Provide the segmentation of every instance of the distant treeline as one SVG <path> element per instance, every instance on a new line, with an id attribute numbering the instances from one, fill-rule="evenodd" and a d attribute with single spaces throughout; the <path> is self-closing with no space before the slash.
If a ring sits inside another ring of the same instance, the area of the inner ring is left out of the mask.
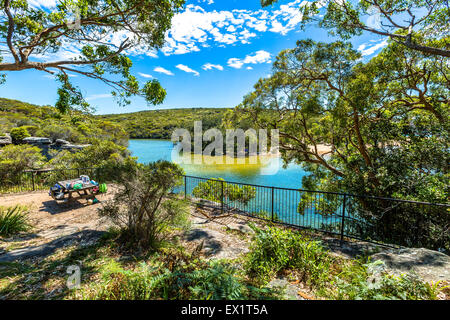
<path id="1" fill-rule="evenodd" d="M 204 131 L 212 127 L 221 128 L 226 112 L 231 109 L 223 108 L 196 108 L 153 110 L 119 114 L 97 115 L 84 114 L 77 111 L 63 115 L 53 106 L 40 106 L 12 99 L 0 98 L 0 135 L 8 133 L 14 128 L 22 127 L 27 130 L 29 135 L 47 137 L 53 140 L 58 138 L 68 140 L 75 143 L 88 143 L 91 137 L 105 138 L 125 146 L 127 138 L 133 138 L 170 139 L 173 131 L 177 128 L 184 128 L 193 133 L 194 121 L 202 121 Z"/>
<path id="2" fill-rule="evenodd" d="M 225 114 L 230 109 L 222 108 L 187 108 L 185 109 L 176 109 L 154 110 L 120 114 L 115 114 L 96 116 L 98 118 L 120 124 L 129 135 L 130 139 L 131 138 L 170 139 L 173 131 L 177 128 L 183 128 L 188 130 L 193 134 L 194 121 L 202 121 L 203 127 L 203 131 L 215 127 L 220 128 Z"/>

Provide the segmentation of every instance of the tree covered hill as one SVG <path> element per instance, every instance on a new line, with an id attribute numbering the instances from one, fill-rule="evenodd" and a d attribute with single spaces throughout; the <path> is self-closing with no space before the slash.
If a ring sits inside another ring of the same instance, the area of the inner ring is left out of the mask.
<path id="1" fill-rule="evenodd" d="M 53 140 L 58 139 L 64 139 L 74 143 L 89 143 L 92 138 L 111 140 L 118 144 L 125 145 L 128 138 L 141 138 L 170 139 L 174 128 L 184 128 L 193 133 L 194 121 L 202 121 L 204 131 L 213 127 L 220 128 L 226 112 L 231 109 L 223 108 L 197 108 L 152 110 L 129 113 L 101 115 L 92 115 L 78 111 L 70 111 L 66 114 L 61 114 L 54 106 L 40 106 L 16 100 L 0 98 L 0 135 L 8 133 L 15 128 L 25 128 L 30 135 L 47 137 Z"/>
<path id="2" fill-rule="evenodd" d="M 127 146 L 128 134 L 120 125 L 111 121 L 96 118 L 89 114 L 78 111 L 70 111 L 65 114 L 61 114 L 55 107 L 49 106 L 40 106 L 24 102 L 4 98 L 0 98 L 0 135 L 20 130 L 22 137 L 33 136 L 38 136 L 50 138 L 51 140 L 62 139 L 67 140 L 73 143 L 92 143 L 94 139 L 108 140 L 120 145 Z"/>
<path id="3" fill-rule="evenodd" d="M 184 109 L 175 109 L 153 110 L 130 113 L 103 115 L 96 118 L 121 124 L 131 138 L 143 138 L 166 139 L 170 139 L 173 131 L 177 128 L 184 128 L 193 133 L 194 121 L 202 121 L 203 131 L 213 127 L 221 128 L 222 120 L 229 109 L 225 108 L 186 108 Z"/>

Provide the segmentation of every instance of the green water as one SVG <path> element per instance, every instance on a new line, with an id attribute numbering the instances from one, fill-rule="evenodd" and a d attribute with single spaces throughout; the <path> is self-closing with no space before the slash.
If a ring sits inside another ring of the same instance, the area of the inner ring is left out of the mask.
<path id="1" fill-rule="evenodd" d="M 174 162 L 180 162 L 187 175 L 209 178 L 214 177 L 220 177 L 228 181 L 262 185 L 297 189 L 301 187 L 301 182 L 302 178 L 306 173 L 299 165 L 291 164 L 284 168 L 282 166 L 282 161 L 275 157 L 256 157 L 237 160 L 232 158 L 233 164 L 227 164 L 226 162 L 231 160 L 224 157 L 204 157 L 201 164 L 194 164 L 193 155 L 191 164 L 182 163 L 185 159 L 176 158 Z M 173 148 L 172 142 L 168 140 L 140 139 L 133 139 L 129 141 L 129 149 L 133 155 L 138 157 L 139 162 L 144 163 L 156 161 L 161 159 L 172 161 L 171 155 Z M 245 164 L 236 162 L 245 160 Z M 207 163 L 215 161 L 216 163 Z"/>

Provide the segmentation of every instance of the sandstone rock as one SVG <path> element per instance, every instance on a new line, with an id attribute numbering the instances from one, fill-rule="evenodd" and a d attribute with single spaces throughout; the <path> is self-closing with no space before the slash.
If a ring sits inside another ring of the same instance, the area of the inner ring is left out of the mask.
<path id="1" fill-rule="evenodd" d="M 0 136 L 0 146 L 4 146 L 12 143 L 12 140 L 10 136 Z"/>
<path id="2" fill-rule="evenodd" d="M 285 299 L 290 300 L 306 300 L 298 294 L 299 288 L 291 283 L 285 279 L 279 278 L 277 278 L 270 281 L 267 286 L 269 288 L 284 288 L 284 293 Z"/>
<path id="3" fill-rule="evenodd" d="M 29 137 L 22 140 L 23 142 L 39 147 L 42 151 L 43 155 L 45 155 L 48 159 L 52 158 L 49 152 L 51 148 L 52 149 L 60 151 L 61 150 L 77 151 L 81 150 L 90 145 L 91 144 L 82 144 L 84 145 L 73 144 L 68 141 L 61 139 L 57 139 L 53 144 L 51 139 L 43 137 Z"/>
<path id="4" fill-rule="evenodd" d="M 26 137 L 28 138 L 24 138 L 22 141 L 29 144 L 38 145 L 48 145 L 52 143 L 52 142 L 49 138 L 41 137 Z"/>
<path id="5" fill-rule="evenodd" d="M 66 140 L 60 139 L 56 139 L 54 143 L 54 145 L 60 146 L 62 145 L 66 145 L 70 144 L 70 142 Z"/>
<path id="6" fill-rule="evenodd" d="M 450 281 L 450 257 L 443 253 L 423 248 L 404 248 L 400 249 L 394 249 L 371 255 L 372 261 L 380 260 L 384 262 L 388 272 L 398 275 L 407 272 L 414 272 L 426 281 L 431 281 L 435 282 L 441 280 Z"/>
<path id="7" fill-rule="evenodd" d="M 85 148 L 86 147 L 90 146 L 90 144 L 79 145 L 73 144 L 65 144 L 58 147 L 62 150 L 81 150 Z"/>

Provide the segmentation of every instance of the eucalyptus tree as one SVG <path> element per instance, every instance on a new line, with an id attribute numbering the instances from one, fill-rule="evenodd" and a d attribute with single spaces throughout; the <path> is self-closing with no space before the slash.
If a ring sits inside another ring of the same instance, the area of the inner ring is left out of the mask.
<path id="1" fill-rule="evenodd" d="M 333 35 L 337 35 L 346 40 L 356 35 L 360 35 L 364 32 L 369 32 L 378 35 L 388 37 L 392 40 L 410 49 L 436 56 L 450 57 L 450 9 L 448 0 L 324 0 L 303 1 L 300 9 L 303 15 L 302 20 L 303 28 L 311 21 L 318 22 L 319 26 L 328 29 Z M 267 6 L 279 1 L 277 0 L 261 0 L 262 6 Z"/>
<path id="2" fill-rule="evenodd" d="M 361 55 L 351 44 L 339 41 L 330 43 L 317 43 L 311 40 L 301 40 L 295 48 L 282 51 L 274 62 L 272 76 L 258 80 L 253 89 L 225 120 L 236 123 L 250 123 L 259 128 L 279 130 L 279 147 L 284 163 L 297 162 L 310 174 L 303 176 L 302 189 L 340 192 L 443 203 L 448 201 L 450 151 L 449 126 L 450 68 L 447 57 L 432 57 L 393 41 L 369 62 L 363 62 Z M 346 220 L 346 234 L 405 245 L 418 245 L 436 249 L 450 250 L 448 213 L 444 207 L 425 206 L 363 197 L 349 197 L 347 201 L 346 213 L 357 219 Z M 300 196 L 297 210 L 300 215 L 311 211 L 327 216 L 340 212 L 343 199 L 332 193 L 320 195 L 300 191 Z M 323 150 L 322 145 L 328 146 L 328 150 Z M 332 224 L 323 228 L 335 228 Z M 338 227 L 331 231 L 340 232 Z"/>
<path id="3" fill-rule="evenodd" d="M 409 50 L 400 44 L 393 42 L 378 55 L 367 63 L 362 62 L 360 53 L 344 42 L 318 43 L 311 40 L 298 41 L 296 48 L 282 51 L 275 60 L 272 76 L 259 80 L 230 117 L 233 121 L 251 122 L 260 128 L 279 129 L 281 154 L 285 162 L 294 161 L 302 165 L 313 174 L 305 177 L 303 181 L 304 187 L 332 191 L 340 191 L 436 201 L 446 201 L 447 193 L 449 153 L 448 124 L 450 87 L 449 66 L 445 57 L 427 59 L 421 52 Z M 320 147 L 327 144 L 331 149 L 324 154 Z"/>
<path id="4" fill-rule="evenodd" d="M 0 72 L 20 71 L 34 69 L 54 75 L 60 84 L 56 105 L 62 112 L 73 106 L 85 109 L 90 108 L 79 88 L 72 84 L 68 76 L 72 74 L 98 80 L 110 87 L 119 104 L 128 104 L 130 96 L 143 96 L 150 104 L 161 104 L 167 94 L 158 81 L 154 79 L 140 85 L 136 77 L 131 74 L 132 62 L 128 55 L 138 50 L 142 52 L 155 50 L 163 45 L 165 32 L 170 28 L 173 15 L 183 6 L 185 0 L 55 0 L 56 6 L 50 9 L 35 5 L 35 2 L 20 0 L 1 0 L 1 12 L 0 33 L 4 41 L 1 48 L 0 65 Z M 68 50 L 75 54 L 67 55 Z M 5 73 L 1 78 L 5 81 Z"/>

